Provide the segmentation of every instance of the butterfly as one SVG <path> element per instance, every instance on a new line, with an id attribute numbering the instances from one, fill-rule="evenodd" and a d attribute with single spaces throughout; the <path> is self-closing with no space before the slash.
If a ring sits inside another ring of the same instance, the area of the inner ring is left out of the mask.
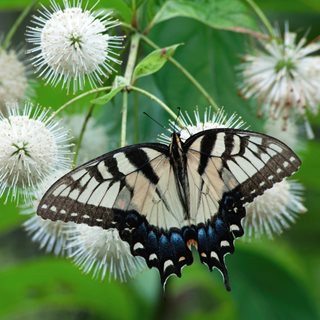
<path id="1" fill-rule="evenodd" d="M 143 257 L 149 268 L 158 268 L 163 286 L 170 275 L 174 274 L 180 277 L 182 268 L 193 263 L 192 246 L 198 251 L 201 262 L 211 270 L 216 267 L 222 274 L 226 288 L 230 290 L 229 278 L 224 259 L 225 255 L 234 251 L 234 239 L 244 234 L 241 221 L 246 215 L 245 205 L 278 182 L 297 171 L 301 163 L 298 157 L 290 148 L 280 141 L 267 135 L 245 130 L 220 128 L 207 130 L 191 135 L 184 143 L 177 132 L 172 133 L 170 144 L 150 143 L 130 145 L 105 154 L 82 165 L 65 175 L 52 185 L 40 201 L 37 213 L 45 219 L 68 221 L 101 227 L 105 229 L 116 228 L 119 232 L 121 239 L 128 242 L 132 255 Z"/>

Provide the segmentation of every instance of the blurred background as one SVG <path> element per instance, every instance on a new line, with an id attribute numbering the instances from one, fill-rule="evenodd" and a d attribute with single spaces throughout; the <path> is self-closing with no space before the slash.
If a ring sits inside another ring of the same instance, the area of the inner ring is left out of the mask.
<path id="1" fill-rule="evenodd" d="M 299 216 L 296 224 L 272 240 L 266 239 L 247 241 L 237 240 L 235 254 L 226 258 L 232 288 L 232 292 L 226 292 L 220 274 L 216 271 L 210 273 L 194 254 L 195 261 L 192 266 L 185 268 L 181 279 L 173 277 L 169 279 L 164 296 L 156 270 L 146 270 L 135 279 L 125 283 L 94 280 L 90 275 L 84 275 L 69 260 L 44 253 L 26 234 L 21 225 L 26 218 L 14 204 L 0 205 L 0 319 L 145 319 L 320 319 L 320 221 L 319 217 L 320 177 L 320 116 L 309 116 L 315 139 L 306 141 L 304 150 L 299 153 L 303 164 L 301 169 L 295 176 L 305 187 L 305 205 L 308 209 L 307 213 Z M 150 34 L 151 39 L 160 46 L 167 46 L 176 43 L 185 43 L 176 53 L 175 58 L 192 73 L 195 77 L 229 113 L 236 112 L 255 130 L 261 129 L 263 122 L 257 121 L 252 106 L 238 95 L 236 85 L 239 80 L 235 70 L 250 43 L 247 36 L 209 28 L 197 21 L 185 18 L 176 18 L 157 25 Z M 291 30 L 304 34 L 311 40 L 320 35 L 320 0 L 279 1 L 275 0 L 256 0 L 271 21 L 282 28 L 287 21 Z M 152 92 L 174 108 L 180 107 L 191 112 L 197 105 L 201 111 L 208 103 L 172 65 L 167 64 L 162 70 L 150 77 L 142 79 L 138 85 Z M 130 98 L 129 119 L 129 143 L 140 141 L 154 141 L 162 129 L 141 114 L 144 110 L 162 123 L 167 124 L 168 116 L 150 101 L 132 94 Z M 109 143 L 100 153 L 104 153 L 118 146 L 120 117 L 119 101 L 115 100 L 109 107 L 96 110 L 94 115 L 99 123 L 105 125 L 109 138 Z M 0 35 L 5 35 L 29 0 L 0 0 Z M 58 89 L 47 86 L 37 79 L 33 100 L 43 105 L 56 108 L 71 98 Z M 28 17 L 14 37 L 14 44 L 21 47 L 24 42 L 25 27 L 28 23 Z M 66 112 L 84 111 L 89 100 L 83 99 Z M 109 6 L 108 1 L 101 1 L 100 5 Z M 135 119 L 137 109 L 142 118 Z M 145 46 L 144 54 L 151 49 Z M 110 1 L 111 6 L 117 1 Z"/>

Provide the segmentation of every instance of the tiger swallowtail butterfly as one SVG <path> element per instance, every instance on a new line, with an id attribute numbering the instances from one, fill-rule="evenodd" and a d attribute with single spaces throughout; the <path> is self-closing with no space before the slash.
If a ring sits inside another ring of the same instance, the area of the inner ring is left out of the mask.
<path id="1" fill-rule="evenodd" d="M 244 234 L 241 222 L 246 213 L 244 205 L 284 178 L 293 174 L 302 163 L 291 149 L 277 139 L 254 132 L 236 129 L 209 129 L 191 136 L 184 142 L 180 139 L 180 135 L 174 132 L 169 146 L 159 143 L 149 143 L 130 145 L 105 154 L 82 165 L 65 175 L 50 187 L 41 200 L 38 207 L 38 214 L 45 219 L 68 221 L 106 228 L 117 228 L 121 238 L 129 243 L 132 255 L 144 257 L 149 268 L 156 267 L 159 271 L 163 286 L 172 273 L 180 277 L 182 267 L 192 264 L 193 258 L 191 247 L 195 247 L 199 254 L 201 262 L 211 270 L 215 268 L 221 271 L 226 288 L 230 290 L 228 275 L 224 260 L 225 254 L 234 252 L 234 239 Z"/>

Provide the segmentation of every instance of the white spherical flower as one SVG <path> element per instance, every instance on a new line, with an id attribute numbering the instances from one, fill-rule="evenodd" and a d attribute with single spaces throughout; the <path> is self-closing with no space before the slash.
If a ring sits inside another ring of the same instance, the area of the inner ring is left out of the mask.
<path id="1" fill-rule="evenodd" d="M 286 128 L 283 127 L 283 124 L 281 119 L 267 119 L 266 124 L 265 122 L 264 129 L 265 133 L 278 139 L 283 142 L 295 151 L 300 150 L 304 148 L 304 145 L 300 138 L 299 140 L 300 129 L 296 123 L 289 119 Z"/>
<path id="2" fill-rule="evenodd" d="M 66 174 L 68 170 L 57 170 L 52 173 L 42 181 L 37 190 L 34 191 L 32 199 L 27 202 L 23 207 L 20 213 L 31 215 L 31 216 L 23 225 L 28 234 L 31 236 L 32 241 L 39 243 L 40 249 L 44 249 L 48 252 L 52 252 L 56 255 L 61 255 L 70 254 L 67 244 L 70 236 L 74 227 L 74 223 L 70 222 L 56 221 L 46 220 L 36 214 L 37 208 L 41 199 L 50 186 L 65 174 Z"/>
<path id="3" fill-rule="evenodd" d="M 0 49 L 0 108 L 3 112 L 7 103 L 11 103 L 16 101 L 20 101 L 24 98 L 28 88 L 27 69 L 26 65 L 22 62 L 20 53 L 13 50 L 6 50 Z"/>
<path id="4" fill-rule="evenodd" d="M 0 115 L 0 197 L 7 191 L 7 200 L 10 194 L 12 198 L 18 200 L 18 195 L 22 195 L 28 196 L 28 192 L 34 190 L 39 183 L 54 170 L 66 168 L 69 166 L 70 144 L 68 144 L 68 132 L 58 126 L 58 123 L 49 117 L 49 112 L 38 107 L 34 107 L 27 103 L 20 112 L 17 104 L 9 106 L 8 116 Z"/>
<path id="5" fill-rule="evenodd" d="M 106 230 L 99 227 L 92 227 L 82 224 L 76 226 L 76 231 L 70 242 L 70 247 L 73 252 L 71 256 L 76 264 L 86 273 L 92 272 L 93 276 L 99 278 L 104 279 L 107 273 L 109 273 L 109 280 L 113 278 L 122 282 L 126 281 L 130 278 L 135 277 L 137 273 L 146 268 L 146 263 L 142 257 L 135 257 L 131 255 L 129 244 L 121 239 L 117 230 L 115 229 L 110 229 Z"/>
<path id="6" fill-rule="evenodd" d="M 51 252 L 57 255 L 63 255 L 67 254 L 67 245 L 70 233 L 74 226 L 69 223 L 60 221 L 56 221 L 46 220 L 35 214 L 24 223 L 24 227 L 27 232 L 31 237 L 32 241 L 39 243 L 40 249 L 45 249 L 46 252 L 51 253 Z"/>
<path id="7" fill-rule="evenodd" d="M 297 35 L 288 31 L 287 27 L 282 38 L 267 40 L 259 40 L 263 49 L 257 49 L 255 53 L 244 57 L 244 62 L 240 67 L 243 77 L 240 87 L 241 92 L 245 98 L 256 98 L 258 102 L 262 107 L 259 113 L 267 112 L 273 118 L 283 118 L 285 122 L 291 116 L 300 115 L 304 115 L 307 108 L 313 113 L 317 113 L 320 100 L 320 75 L 319 68 L 315 69 L 315 65 L 319 62 L 319 57 L 309 55 L 320 50 L 320 42 L 316 41 L 306 44 L 306 40 L 303 36 L 298 42 L 296 41 Z"/>
<path id="8" fill-rule="evenodd" d="M 287 179 L 275 184 L 272 188 L 267 190 L 261 195 L 255 198 L 253 202 L 246 205 L 246 216 L 243 223 L 246 237 L 258 237 L 265 234 L 271 239 L 274 233 L 279 234 L 285 229 L 289 228 L 290 224 L 294 223 L 298 215 L 298 214 L 306 212 L 305 206 L 304 208 L 302 195 L 303 189 L 302 185 L 294 181 Z"/>
<path id="9" fill-rule="evenodd" d="M 82 138 L 81 147 L 79 151 L 78 160 L 78 165 L 86 162 L 93 158 L 105 153 L 108 148 L 109 141 L 107 136 L 106 131 L 104 126 L 98 124 L 95 118 L 91 117 L 87 123 L 86 129 Z M 84 121 L 84 115 L 76 114 L 65 117 L 63 121 L 64 126 L 69 129 L 71 134 L 74 138 L 73 139 L 74 144 L 76 144 L 79 138 L 81 129 Z"/>
<path id="10" fill-rule="evenodd" d="M 107 31 L 119 24 L 110 18 L 110 13 L 99 15 L 86 8 L 81 8 L 82 1 L 72 2 L 64 0 L 64 8 L 62 8 L 52 0 L 51 5 L 51 9 L 44 8 L 40 11 L 38 16 L 34 16 L 33 22 L 34 26 L 28 28 L 27 33 L 27 41 L 34 46 L 28 53 L 35 53 L 32 62 L 36 69 L 39 75 L 44 77 L 48 83 L 56 84 L 62 82 L 62 86 L 68 89 L 73 86 L 73 92 L 83 89 L 86 77 L 92 87 L 102 83 L 114 69 L 111 64 L 121 62 L 116 58 L 118 54 L 114 53 L 112 49 L 120 48 L 124 37 L 108 35 Z"/>
<path id="11" fill-rule="evenodd" d="M 202 118 L 198 109 L 194 110 L 194 119 L 191 118 L 187 111 L 185 114 L 181 114 L 180 117 L 182 124 L 182 129 L 174 122 L 170 120 L 169 127 L 170 125 L 169 132 L 180 132 L 180 137 L 182 141 L 187 140 L 190 136 L 202 131 L 210 129 L 221 128 L 233 128 L 237 129 L 244 128 L 245 124 L 241 117 L 234 113 L 230 116 L 227 115 L 223 109 L 221 109 L 217 112 L 213 112 L 211 107 L 204 110 Z M 167 144 L 171 142 L 171 137 L 164 134 L 162 134 L 157 138 L 161 142 Z"/>

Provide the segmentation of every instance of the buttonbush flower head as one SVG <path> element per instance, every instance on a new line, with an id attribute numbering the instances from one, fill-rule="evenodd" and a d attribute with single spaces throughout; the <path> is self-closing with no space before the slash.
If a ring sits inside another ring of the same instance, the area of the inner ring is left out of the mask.
<path id="1" fill-rule="evenodd" d="M 93 158 L 105 153 L 108 147 L 109 141 L 108 136 L 107 138 L 105 127 L 98 124 L 95 118 L 91 117 L 88 121 L 83 137 L 78 157 L 78 165 L 86 162 Z M 79 138 L 81 129 L 84 121 L 84 116 L 79 114 L 74 114 L 76 115 L 71 115 L 64 118 L 63 121 L 64 126 L 69 129 L 72 136 L 74 137 L 72 142 L 77 143 Z"/>
<path id="2" fill-rule="evenodd" d="M 28 88 L 27 69 L 28 69 L 26 64 L 22 62 L 21 53 L 12 49 L 8 50 L 0 49 L 0 108 L 2 112 L 5 112 L 5 108 L 7 103 L 12 103 L 16 101 L 21 101 L 25 96 Z"/>
<path id="3" fill-rule="evenodd" d="M 264 129 L 265 133 L 278 139 L 283 142 L 295 151 L 301 150 L 304 146 L 303 142 L 299 138 L 300 131 L 301 131 L 298 125 L 290 119 L 288 120 L 286 128 L 283 128 L 283 124 L 281 119 L 277 119 L 275 120 L 268 118 L 264 126 Z"/>
<path id="4" fill-rule="evenodd" d="M 255 198 L 253 202 L 246 205 L 246 215 L 244 222 L 245 235 L 249 238 L 254 237 L 258 237 L 265 234 L 270 238 L 272 238 L 273 234 L 280 234 L 285 229 L 289 228 L 290 224 L 294 223 L 299 214 L 307 211 L 303 204 L 303 197 L 302 199 L 303 188 L 301 184 L 295 181 L 286 179 L 278 183 L 277 183 L 271 188 L 267 190 L 261 195 Z"/>
<path id="5" fill-rule="evenodd" d="M 117 54 L 112 51 L 121 47 L 123 36 L 113 36 L 107 33 L 109 29 L 118 25 L 118 22 L 112 20 L 109 13 L 99 15 L 92 11 L 82 7 L 82 1 L 72 1 L 64 0 L 63 7 L 51 0 L 51 9 L 44 8 L 40 10 L 38 15 L 33 17 L 33 25 L 27 29 L 27 40 L 34 47 L 28 52 L 35 54 L 31 60 L 36 69 L 37 73 L 45 79 L 47 83 L 51 83 L 55 85 L 62 82 L 62 86 L 68 89 L 73 86 L 73 92 L 83 89 L 86 77 L 92 87 L 103 83 L 105 79 L 114 70 L 112 63 L 121 63 L 117 58 Z"/>
<path id="6" fill-rule="evenodd" d="M 49 187 L 67 172 L 67 170 L 56 170 L 43 180 L 38 189 L 33 194 L 33 199 L 24 205 L 24 209 L 20 213 L 32 215 L 23 225 L 26 231 L 34 242 L 39 243 L 40 249 L 45 249 L 46 252 L 55 254 L 56 255 L 63 255 L 67 254 L 67 243 L 75 224 L 71 222 L 56 221 L 46 220 L 36 214 L 38 205 L 41 199 Z"/>
<path id="7" fill-rule="evenodd" d="M 71 239 L 70 245 L 69 246 L 73 252 L 71 256 L 76 264 L 86 273 L 92 273 L 94 277 L 104 279 L 107 273 L 109 274 L 109 280 L 113 278 L 122 282 L 134 277 L 141 271 L 146 268 L 146 263 L 142 257 L 136 257 L 131 255 L 129 244 L 121 239 L 117 230 L 115 229 L 110 229 L 106 230 L 99 227 L 92 227 L 82 224 L 76 226 L 76 231 Z"/>
<path id="8" fill-rule="evenodd" d="M 52 253 L 56 255 L 66 255 L 68 250 L 67 245 L 70 233 L 74 226 L 69 222 L 45 220 L 36 214 L 33 214 L 24 224 L 24 228 L 31 238 L 33 242 L 39 243 L 40 249 L 44 249 L 47 253 Z"/>
<path id="9" fill-rule="evenodd" d="M 50 118 L 48 110 L 44 110 L 38 106 L 34 107 L 31 103 L 26 103 L 21 112 L 17 103 L 9 106 L 8 116 L 0 115 L 0 197 L 7 191 L 7 200 L 10 194 L 12 198 L 18 200 L 20 195 L 28 196 L 28 191 L 34 190 L 44 178 L 50 174 L 54 170 L 68 167 L 70 148 L 68 133 L 63 128 L 59 127 L 57 122 Z"/>
<path id="10" fill-rule="evenodd" d="M 320 71 L 316 72 L 314 68 L 315 64 L 319 63 L 319 56 L 309 56 L 320 49 L 320 41 L 312 42 L 308 44 L 304 36 L 297 42 L 297 34 L 289 31 L 287 25 L 282 39 L 279 34 L 279 38 L 268 40 L 260 40 L 262 49 L 258 49 L 252 54 L 244 56 L 244 63 L 239 67 L 242 72 L 243 79 L 240 86 L 240 91 L 245 98 L 256 98 L 258 103 L 262 108 L 259 113 L 263 112 L 268 113 L 273 118 L 283 118 L 285 123 L 290 116 L 304 115 L 307 109 L 314 113 L 318 113 L 318 107 L 320 100 Z"/>
<path id="11" fill-rule="evenodd" d="M 232 128 L 239 129 L 244 127 L 245 123 L 240 116 L 236 115 L 235 113 L 229 116 L 221 109 L 217 112 L 213 112 L 211 107 L 207 109 L 205 109 L 202 116 L 197 108 L 194 112 L 193 116 L 193 120 L 187 111 L 179 116 L 182 123 L 182 129 L 174 122 L 170 120 L 169 127 L 170 125 L 169 131 L 171 132 L 176 131 L 180 132 L 180 136 L 183 141 L 187 140 L 190 136 L 202 131 L 210 129 L 219 128 Z M 159 141 L 167 144 L 171 142 L 171 137 L 162 133 L 159 137 Z"/>

